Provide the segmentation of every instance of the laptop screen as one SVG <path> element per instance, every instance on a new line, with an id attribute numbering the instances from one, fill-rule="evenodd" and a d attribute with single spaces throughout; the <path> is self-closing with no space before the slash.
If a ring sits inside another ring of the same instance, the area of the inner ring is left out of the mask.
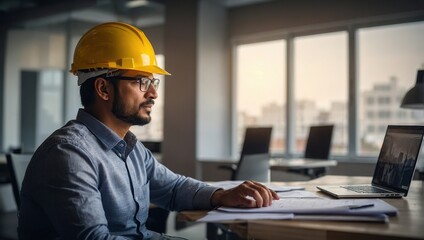
<path id="1" fill-rule="evenodd" d="M 424 126 L 397 126 L 389 125 L 387 129 L 373 177 L 372 183 L 398 192 L 407 193 L 413 176 L 424 132 Z"/>

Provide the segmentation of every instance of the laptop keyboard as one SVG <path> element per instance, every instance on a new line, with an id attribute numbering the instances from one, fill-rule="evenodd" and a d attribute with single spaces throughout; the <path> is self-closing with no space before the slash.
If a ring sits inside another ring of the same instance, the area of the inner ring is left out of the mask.
<path id="1" fill-rule="evenodd" d="M 385 193 L 389 192 L 389 191 L 382 189 L 367 185 L 360 185 L 356 186 L 340 186 L 342 187 L 349 190 L 359 193 Z"/>

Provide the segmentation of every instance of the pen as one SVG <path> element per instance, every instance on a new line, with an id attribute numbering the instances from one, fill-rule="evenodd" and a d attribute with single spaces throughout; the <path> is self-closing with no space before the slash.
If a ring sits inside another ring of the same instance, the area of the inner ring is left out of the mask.
<path id="1" fill-rule="evenodd" d="M 372 202 L 371 204 L 355 205 L 351 205 L 350 204 L 349 209 L 360 209 L 364 208 L 373 207 L 374 205 Z"/>

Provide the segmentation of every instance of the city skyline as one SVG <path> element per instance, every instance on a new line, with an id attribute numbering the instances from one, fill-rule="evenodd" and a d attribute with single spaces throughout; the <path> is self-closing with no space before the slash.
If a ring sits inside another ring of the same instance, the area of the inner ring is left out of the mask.
<path id="1" fill-rule="evenodd" d="M 363 154 L 368 155 L 377 154 L 379 150 L 388 124 L 424 124 L 424 111 L 415 111 L 399 108 L 400 102 L 406 90 L 398 85 L 398 80 L 392 77 L 383 83 L 377 83 L 371 87 L 371 90 L 367 90 L 360 93 L 360 106 L 358 116 L 359 124 L 358 128 L 360 143 L 360 147 L 359 151 Z M 295 151 L 300 152 L 304 149 L 308 132 L 311 125 L 327 124 L 334 124 L 335 128 L 333 136 L 332 153 L 339 154 L 345 154 L 347 150 L 348 140 L 348 124 L 347 120 L 348 102 L 332 102 L 330 110 L 320 108 L 315 102 L 306 100 L 299 100 L 294 103 L 295 107 L 295 143 L 296 141 Z M 273 151 L 285 151 L 286 123 L 286 105 L 279 105 L 275 103 L 269 103 L 261 107 L 261 115 L 256 117 L 246 112 L 238 111 L 239 121 L 238 127 L 239 131 L 239 144 L 242 139 L 243 129 L 248 126 L 261 125 L 269 125 L 273 126 L 273 137 L 271 146 Z"/>

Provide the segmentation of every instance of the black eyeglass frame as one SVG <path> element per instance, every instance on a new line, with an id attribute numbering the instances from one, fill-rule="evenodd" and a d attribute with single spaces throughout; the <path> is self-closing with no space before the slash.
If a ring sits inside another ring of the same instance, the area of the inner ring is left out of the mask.
<path id="1" fill-rule="evenodd" d="M 139 88 L 141 92 L 147 92 L 152 84 L 153 84 L 155 90 L 158 90 L 160 82 L 160 79 L 156 78 L 151 79 L 147 77 L 143 76 L 137 76 L 133 77 L 125 76 L 106 76 L 103 78 L 113 80 L 125 80 L 138 81 L 139 85 Z M 143 90 L 142 87 L 142 86 L 144 86 Z"/>

